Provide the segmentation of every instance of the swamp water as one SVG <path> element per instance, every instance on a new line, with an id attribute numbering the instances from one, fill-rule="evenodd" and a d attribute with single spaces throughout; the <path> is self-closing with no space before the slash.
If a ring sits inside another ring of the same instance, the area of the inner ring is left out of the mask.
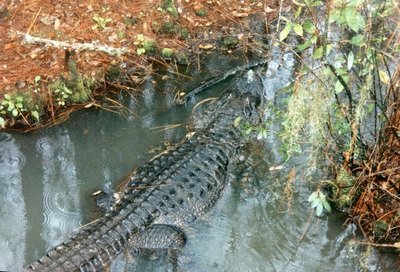
<path id="1" fill-rule="evenodd" d="M 96 218 L 99 213 L 93 193 L 110 181 L 115 186 L 125 178 L 133 168 L 137 167 L 167 146 L 180 140 L 186 133 L 185 126 L 163 130 L 159 127 L 177 124 L 190 124 L 189 117 L 194 104 L 213 92 L 228 87 L 229 81 L 221 84 L 198 96 L 185 107 L 174 105 L 174 90 L 168 95 L 155 93 L 153 83 L 149 79 L 141 96 L 127 96 L 120 99 L 137 116 L 125 117 L 102 110 L 85 110 L 73 114 L 70 120 L 60 125 L 26 134 L 0 133 L 0 271 L 21 271 L 25 265 L 43 255 L 46 251 L 64 240 L 72 231 Z M 187 230 L 188 242 L 179 259 L 179 271 L 397 271 L 395 256 L 380 252 L 354 242 L 357 235 L 353 225 L 342 225 L 346 217 L 337 212 L 317 219 L 314 215 L 309 223 L 310 206 L 307 200 L 317 185 L 306 181 L 316 173 L 307 173 L 307 157 L 299 157 L 287 163 L 278 152 L 280 142 L 275 133 L 271 133 L 265 143 L 258 143 L 249 152 L 250 163 L 256 164 L 247 181 L 244 177 L 233 179 L 216 207 Z M 281 103 L 274 93 L 289 83 L 294 63 L 291 54 L 283 55 L 283 66 L 279 54 L 269 62 L 267 73 L 263 74 L 265 99 Z M 165 271 L 164 259 L 137 259 L 136 263 L 125 265 L 125 260 L 121 257 L 113 267 L 113 271 Z M 216 58 L 209 69 L 227 70 Z M 163 87 L 166 91 L 175 87 L 166 83 Z M 308 229 L 303 239 L 301 234 Z"/>

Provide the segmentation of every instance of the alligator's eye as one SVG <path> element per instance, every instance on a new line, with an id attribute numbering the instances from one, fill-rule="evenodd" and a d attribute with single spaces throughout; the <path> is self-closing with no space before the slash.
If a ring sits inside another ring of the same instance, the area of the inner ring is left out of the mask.
<path id="1" fill-rule="evenodd" d="M 151 212 L 152 215 L 157 217 L 160 213 L 159 214 L 159 210 L 155 209 L 152 209 Z"/>

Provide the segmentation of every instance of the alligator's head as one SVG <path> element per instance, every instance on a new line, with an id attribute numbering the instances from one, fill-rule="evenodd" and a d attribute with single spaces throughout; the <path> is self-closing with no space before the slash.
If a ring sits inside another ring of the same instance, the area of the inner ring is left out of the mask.
<path id="1" fill-rule="evenodd" d="M 232 88 L 223 93 L 221 97 L 210 102 L 205 102 L 207 105 L 204 111 L 199 110 L 194 114 L 193 118 L 196 129 L 207 129 L 218 130 L 218 128 L 226 129 L 233 126 L 238 117 L 241 118 L 241 123 L 248 122 L 253 125 L 260 123 L 260 108 L 263 92 L 263 82 L 257 74 L 251 70 L 250 70 L 238 78 L 237 78 Z"/>

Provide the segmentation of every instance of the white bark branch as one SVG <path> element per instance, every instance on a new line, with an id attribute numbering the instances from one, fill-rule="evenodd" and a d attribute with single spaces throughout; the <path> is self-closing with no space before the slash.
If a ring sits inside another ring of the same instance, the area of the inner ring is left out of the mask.
<path id="1" fill-rule="evenodd" d="M 23 36 L 22 44 L 44 44 L 49 47 L 52 47 L 65 50 L 66 49 L 72 49 L 80 51 L 86 50 L 93 51 L 99 51 L 104 52 L 110 55 L 120 55 L 126 53 L 132 53 L 133 51 L 125 47 L 121 48 L 116 48 L 111 46 L 99 44 L 98 42 L 94 41 L 90 43 L 82 43 L 59 41 L 43 38 L 33 36 L 27 33 L 23 33 L 18 31 L 17 34 Z"/>

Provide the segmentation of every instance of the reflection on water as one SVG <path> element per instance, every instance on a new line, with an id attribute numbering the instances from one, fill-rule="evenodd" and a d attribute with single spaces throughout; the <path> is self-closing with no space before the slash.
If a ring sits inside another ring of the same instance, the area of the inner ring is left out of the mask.
<path id="1" fill-rule="evenodd" d="M 13 271 L 18 271 L 22 266 L 24 262 L 26 225 L 25 210 L 25 204 L 22 189 L 22 181 L 21 170 L 24 166 L 26 162 L 24 155 L 20 151 L 18 145 L 11 135 L 7 134 L 0 134 L 0 221 L 0 271 L 8 270 Z"/>
<path id="2" fill-rule="evenodd" d="M 64 131 L 58 130 L 59 132 L 53 140 L 52 137 L 44 136 L 38 139 L 36 146 L 37 152 L 40 157 L 42 164 L 43 177 L 42 181 L 43 187 L 43 210 L 44 220 L 42 226 L 41 237 L 46 243 L 46 248 L 49 249 L 60 243 L 65 239 L 64 234 L 72 232 L 76 227 L 80 225 L 81 216 L 79 194 L 79 179 L 78 181 L 75 165 L 75 151 L 67 130 Z"/>
<path id="3" fill-rule="evenodd" d="M 97 211 L 92 193 L 109 181 L 116 185 L 128 175 L 131 169 L 140 165 L 154 155 L 148 152 L 181 139 L 185 132 L 184 127 L 156 132 L 150 128 L 173 124 L 184 123 L 191 111 L 190 107 L 173 107 L 173 99 L 177 86 L 165 84 L 165 89 L 170 95 L 158 95 L 149 78 L 142 97 L 134 98 L 130 96 L 122 97 L 125 105 L 140 116 L 127 118 L 104 111 L 96 110 L 79 112 L 73 115 L 70 121 L 60 125 L 25 135 L 0 133 L 0 270 L 21 271 L 23 265 L 41 256 L 47 249 L 63 240 L 66 234 L 93 219 Z M 301 240 L 302 234 L 308 224 L 309 210 L 308 196 L 315 189 L 313 184 L 304 181 L 305 158 L 300 158 L 291 164 L 285 163 L 279 153 L 279 139 L 271 133 L 265 146 L 258 145 L 256 149 L 263 154 L 250 154 L 251 161 L 259 165 L 252 171 L 255 178 L 247 182 L 237 177 L 232 177 L 232 181 L 218 205 L 207 215 L 185 230 L 189 238 L 187 246 L 183 249 L 179 262 L 182 271 L 366 271 L 392 271 L 397 269 L 390 255 L 377 253 L 353 242 L 354 229 L 342 226 L 343 218 L 339 213 L 311 220 L 306 236 Z M 265 77 L 265 98 L 277 104 L 280 100 L 273 95 L 275 90 L 286 85 L 289 81 L 294 62 L 290 55 L 285 55 L 282 63 L 271 63 Z M 165 271 L 164 259 L 139 259 L 136 263 L 124 265 L 128 261 L 123 258 L 115 262 L 114 271 Z M 295 165 L 296 181 L 292 188 L 289 205 L 284 193 L 290 171 Z M 272 171 L 268 169 L 282 165 L 282 170 Z M 214 69 L 223 62 L 214 60 Z"/>

